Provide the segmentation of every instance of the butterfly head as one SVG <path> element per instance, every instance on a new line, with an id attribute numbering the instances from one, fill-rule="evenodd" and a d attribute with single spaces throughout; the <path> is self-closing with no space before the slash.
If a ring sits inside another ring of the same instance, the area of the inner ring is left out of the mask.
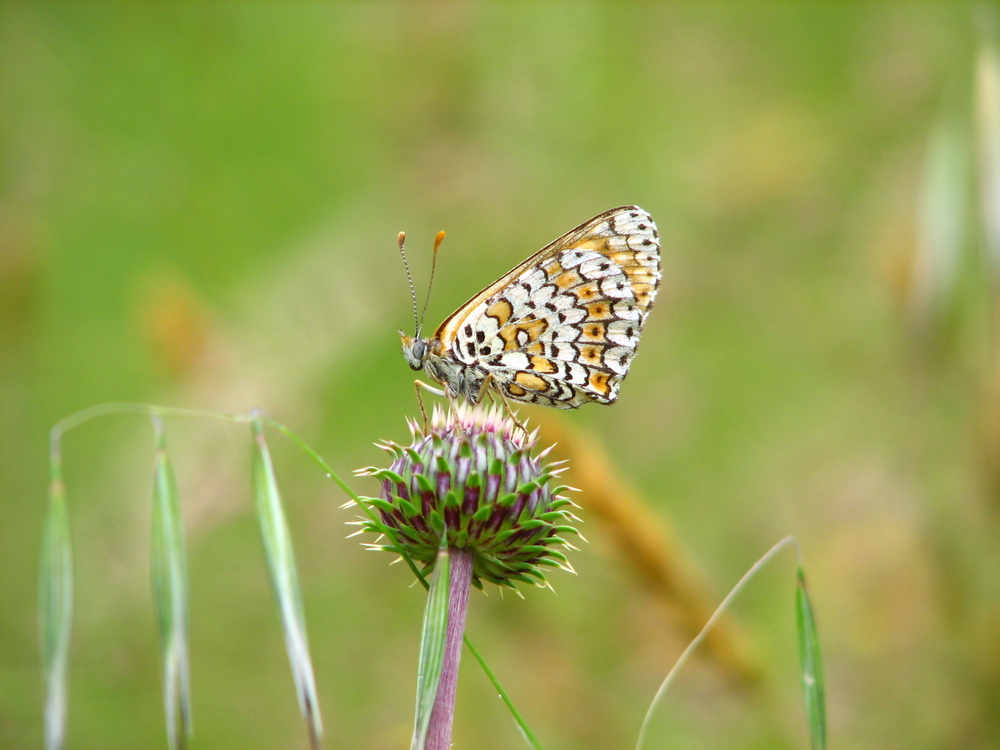
<path id="1" fill-rule="evenodd" d="M 428 351 L 428 341 L 417 336 L 418 337 L 411 337 L 400 331 L 402 343 L 402 350 L 407 363 L 413 370 L 418 371 L 424 368 L 424 364 Z"/>
<path id="2" fill-rule="evenodd" d="M 404 357 L 412 370 L 417 371 L 424 369 L 425 364 L 431 344 L 428 340 L 420 337 L 424 315 L 425 315 L 433 282 L 438 250 L 445 236 L 445 232 L 439 231 L 435 239 L 430 280 L 423 310 L 418 317 L 417 310 L 417 302 L 409 267 L 406 259 L 404 245 L 405 233 L 400 232 L 398 238 L 399 247 L 403 261 L 410 289 L 413 306 L 415 325 L 415 334 L 412 338 L 400 330 Z"/>

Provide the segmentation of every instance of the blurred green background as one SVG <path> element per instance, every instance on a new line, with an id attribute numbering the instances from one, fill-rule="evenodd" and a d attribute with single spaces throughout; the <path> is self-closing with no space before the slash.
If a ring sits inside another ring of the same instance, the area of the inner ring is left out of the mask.
<path id="1" fill-rule="evenodd" d="M 991 5 L 942 4 L 56 4 L 4 2 L 0 16 L 0 748 L 40 748 L 42 694 L 36 630 L 37 562 L 46 489 L 47 429 L 62 416 L 98 402 L 131 400 L 239 412 L 258 405 L 302 434 L 343 474 L 380 460 L 374 439 L 403 439 L 416 403 L 395 330 L 413 323 L 395 235 L 406 229 L 419 289 L 425 288 L 434 231 L 448 230 L 428 319 L 431 325 L 529 253 L 597 212 L 629 202 L 651 211 L 663 239 L 664 284 L 618 404 L 568 415 L 598 439 L 698 570 L 707 598 L 717 601 L 769 545 L 791 532 L 801 539 L 824 650 L 833 747 L 983 748 L 1000 746 L 1000 563 L 995 289 L 1000 173 L 1000 88 Z M 579 495 L 588 543 L 571 558 L 580 575 L 552 574 L 556 590 L 473 597 L 468 630 L 547 748 L 631 748 L 650 696 L 685 644 L 668 606 L 642 586 Z M 168 425 L 191 547 L 194 748 L 306 748 L 248 495 L 248 431 L 231 425 L 171 420 Z M 68 748 L 165 747 L 148 563 L 152 436 L 142 417 L 111 417 L 69 433 L 64 450 L 77 565 Z M 346 539 L 344 496 L 292 447 L 271 441 L 296 540 L 328 747 L 401 748 L 409 743 L 423 596 L 406 570 Z M 709 657 L 690 664 L 658 713 L 648 747 L 806 748 L 794 639 L 791 555 L 771 566 L 732 611 L 761 679 L 743 688 Z M 459 688 L 455 747 L 511 749 L 525 746 L 487 679 L 467 656 Z"/>

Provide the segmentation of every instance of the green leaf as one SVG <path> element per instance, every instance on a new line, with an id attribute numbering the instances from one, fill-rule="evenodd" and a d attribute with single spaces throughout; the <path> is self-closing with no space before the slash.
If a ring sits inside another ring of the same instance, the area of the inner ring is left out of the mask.
<path id="1" fill-rule="evenodd" d="M 519 532 L 522 529 L 516 528 L 508 528 L 496 534 L 490 542 L 483 546 L 494 549 L 503 546 L 503 543 L 513 535 Z"/>
<path id="2" fill-rule="evenodd" d="M 568 525 L 558 525 L 553 527 L 553 531 L 560 534 L 567 533 L 571 533 L 579 535 L 579 531 L 575 527 Z"/>
<path id="3" fill-rule="evenodd" d="M 427 518 L 428 525 L 438 534 L 445 534 L 445 523 L 441 512 L 437 510 L 432 510 Z"/>
<path id="4" fill-rule="evenodd" d="M 404 484 L 403 478 L 399 474 L 388 469 L 381 469 L 373 473 L 373 476 L 381 480 L 385 480 L 387 479 L 396 484 Z"/>
<path id="5" fill-rule="evenodd" d="M 519 530 L 530 530 L 542 527 L 547 527 L 551 525 L 550 523 L 539 518 L 538 518 L 524 520 L 519 523 L 519 529 L 511 529 L 510 532 L 514 533 Z"/>
<path id="6" fill-rule="evenodd" d="M 505 508 L 509 508 L 513 505 L 517 498 L 517 493 L 507 493 L 499 498 L 496 502 L 496 506 L 501 506 Z M 483 507 L 489 507 L 488 505 Z"/>
<path id="7" fill-rule="evenodd" d="M 527 495 L 533 492 L 539 488 L 539 482 L 535 481 L 530 481 L 523 484 L 517 488 L 516 493 L 518 495 Z"/>
<path id="8" fill-rule="evenodd" d="M 68 655 L 73 610 L 73 563 L 69 519 L 57 448 L 53 451 L 50 467 L 49 500 L 44 529 L 40 566 L 39 593 L 39 618 L 43 671 L 46 693 L 44 716 L 46 750 L 57 750 L 62 747 L 65 739 Z"/>
<path id="9" fill-rule="evenodd" d="M 259 416 L 255 414 L 252 420 L 254 439 L 253 462 L 253 486 L 256 511 L 260 527 L 268 570 L 279 606 L 286 646 L 301 711 L 307 723 L 313 748 L 319 748 L 319 738 L 322 734 L 322 723 L 317 698 L 312 664 L 310 659 L 303 611 L 291 538 L 283 510 L 272 462 Z"/>
<path id="10" fill-rule="evenodd" d="M 380 498 L 365 498 L 365 502 L 374 507 L 388 514 L 393 513 L 396 509 L 391 503 Z"/>
<path id="11" fill-rule="evenodd" d="M 549 511 L 540 515 L 539 518 L 544 521 L 551 523 L 554 523 L 567 517 L 567 512 L 562 510 L 557 510 L 553 511 Z"/>
<path id="12" fill-rule="evenodd" d="M 151 561 L 155 610 L 158 618 L 163 668 L 163 690 L 168 746 L 172 750 L 183 747 L 192 734 L 192 721 L 187 631 L 188 615 L 188 582 L 182 521 L 176 484 L 166 448 L 166 438 L 159 418 L 153 418 L 157 434 L 157 445 L 154 462 L 153 520 L 152 528 Z"/>
<path id="13" fill-rule="evenodd" d="M 416 481 L 421 492 L 430 493 L 434 493 L 434 488 L 425 475 L 416 472 L 413 476 Z M 400 480 L 399 484 L 402 484 L 402 480 Z"/>
<path id="14" fill-rule="evenodd" d="M 539 579 L 544 582 L 546 579 L 543 573 L 539 570 L 534 565 L 530 565 L 520 570 L 521 574 L 534 577 Z"/>
<path id="15" fill-rule="evenodd" d="M 797 569 L 796 612 L 803 691 L 807 721 L 813 750 L 824 750 L 826 743 L 825 693 L 818 636 L 813 610 L 808 594 L 803 570 L 800 564 Z"/>
<path id="16" fill-rule="evenodd" d="M 508 581 L 515 580 L 524 583 L 534 585 L 535 581 L 521 573 L 507 573 L 506 577 Z M 516 588 L 511 583 L 510 585 L 511 588 Z"/>
<path id="17" fill-rule="evenodd" d="M 418 671 L 415 725 L 410 750 L 423 750 L 442 672 L 449 611 L 450 557 L 446 547 L 438 551 L 437 559 L 430 582 L 423 624 Z"/>
<path id="18" fill-rule="evenodd" d="M 525 545 L 518 548 L 518 554 L 523 556 L 551 554 L 554 552 L 544 545 Z"/>

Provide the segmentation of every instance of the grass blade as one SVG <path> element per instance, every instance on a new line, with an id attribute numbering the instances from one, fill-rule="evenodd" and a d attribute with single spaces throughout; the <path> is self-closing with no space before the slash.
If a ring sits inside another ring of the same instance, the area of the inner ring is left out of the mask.
<path id="1" fill-rule="evenodd" d="M 450 568 L 450 556 L 447 549 L 441 549 L 438 553 L 428 592 L 422 632 L 418 671 L 415 724 L 410 750 L 423 750 L 425 743 L 442 673 L 449 612 Z"/>
<path id="2" fill-rule="evenodd" d="M 481 655 L 468 638 L 464 636 L 464 643 L 485 673 L 497 691 L 499 696 L 510 712 L 527 743 L 535 750 L 543 750 L 540 743 L 531 731 L 528 725 L 507 694 Z"/>
<path id="3" fill-rule="evenodd" d="M 151 564 L 155 608 L 159 626 L 163 667 L 163 693 L 169 750 L 177 750 L 185 746 L 192 733 L 192 722 L 187 631 L 188 615 L 188 582 L 182 521 L 176 484 L 166 447 L 166 439 L 160 418 L 153 417 L 158 439 L 154 461 L 154 477 Z"/>
<path id="4" fill-rule="evenodd" d="M 823 750 L 826 746 L 826 729 L 825 694 L 818 636 L 813 610 L 808 594 L 803 570 L 800 564 L 797 569 L 796 612 L 803 690 L 807 722 L 813 750 Z"/>
<path id="5" fill-rule="evenodd" d="M 49 500 L 43 536 L 39 586 L 39 618 L 44 682 L 45 686 L 44 729 L 46 750 L 58 750 L 63 747 L 65 736 L 67 696 L 67 673 L 73 602 L 73 564 L 69 518 L 57 446 L 51 454 Z"/>
<path id="6" fill-rule="evenodd" d="M 307 723 L 313 748 L 319 748 L 319 739 L 322 734 L 322 724 L 316 693 L 314 674 L 309 652 L 301 597 L 291 539 L 281 501 L 271 458 L 265 439 L 260 416 L 254 415 L 252 422 L 254 439 L 253 462 L 253 487 L 256 511 L 260 527 L 266 560 L 272 584 L 279 606 L 286 646 L 301 711 Z"/>

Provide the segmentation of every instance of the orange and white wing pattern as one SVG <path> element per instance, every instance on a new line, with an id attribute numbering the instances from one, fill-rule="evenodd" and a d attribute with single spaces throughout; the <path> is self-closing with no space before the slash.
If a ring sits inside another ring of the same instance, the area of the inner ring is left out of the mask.
<path id="1" fill-rule="evenodd" d="M 587 402 L 613 403 L 634 356 L 645 320 L 654 302 L 661 277 L 659 235 L 649 214 L 636 206 L 623 206 L 602 213 L 551 243 L 465 304 L 442 324 L 436 335 L 444 351 L 460 363 L 486 373 L 488 385 L 513 400 L 563 408 L 575 408 Z"/>

